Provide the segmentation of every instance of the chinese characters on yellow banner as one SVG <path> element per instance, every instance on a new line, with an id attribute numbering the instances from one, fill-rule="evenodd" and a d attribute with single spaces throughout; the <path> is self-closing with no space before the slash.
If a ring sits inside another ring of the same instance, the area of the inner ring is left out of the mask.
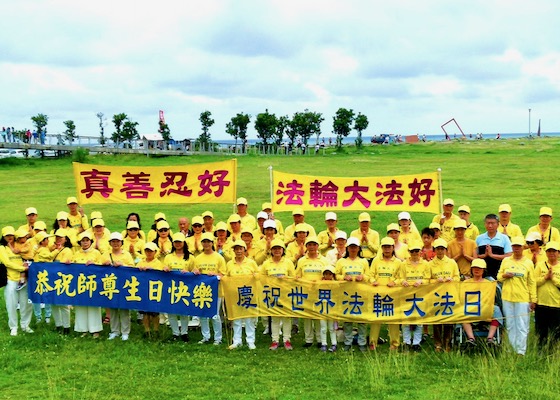
<path id="1" fill-rule="evenodd" d="M 451 282 L 440 284 L 430 284 L 417 287 L 397 287 L 375 286 L 364 283 L 340 281 L 324 281 L 312 282 L 287 278 L 282 279 L 261 275 L 256 276 L 224 277 L 221 281 L 224 291 L 228 319 L 234 319 L 257 316 L 284 316 L 317 319 L 331 319 L 344 321 L 371 322 L 375 321 L 392 323 L 421 324 L 455 323 L 490 320 L 492 316 L 496 286 L 496 282 L 486 281 L 482 283 L 462 282 Z"/>
<path id="2" fill-rule="evenodd" d="M 236 159 L 227 161 L 213 163 L 158 167 L 129 167 L 98 165 L 93 165 L 74 163 L 73 165 L 78 197 L 80 204 L 97 203 L 234 203 L 236 198 L 237 168 Z"/>
<path id="3" fill-rule="evenodd" d="M 438 213 L 440 206 L 440 195 L 438 174 L 434 173 L 380 177 L 323 177 L 292 174 L 273 171 L 273 208 L 275 212 L 289 211 L 296 207 L 311 211 L 337 210 L 402 211 L 425 212 Z"/>

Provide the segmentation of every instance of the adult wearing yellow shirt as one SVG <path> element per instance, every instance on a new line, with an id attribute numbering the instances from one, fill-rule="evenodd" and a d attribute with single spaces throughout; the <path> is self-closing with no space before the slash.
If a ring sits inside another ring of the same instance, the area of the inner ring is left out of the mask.
<path id="1" fill-rule="evenodd" d="M 317 237 L 308 236 L 305 241 L 306 254 L 298 260 L 295 273 L 296 279 L 302 279 L 307 281 L 316 282 L 322 280 L 323 271 L 326 266 L 329 265 L 325 257 L 319 253 L 319 242 Z M 320 325 L 319 320 L 314 320 L 307 318 L 304 321 L 304 330 L 305 340 L 304 347 L 307 348 L 313 346 L 314 334 L 319 348 L 321 347 Z"/>
<path id="2" fill-rule="evenodd" d="M 286 251 L 286 256 L 296 265 L 299 259 L 305 255 L 305 241 L 308 236 L 314 236 L 309 234 L 308 228 L 308 224 L 298 224 L 294 230 L 294 241 L 290 242 L 287 246 Z"/>
<path id="3" fill-rule="evenodd" d="M 101 260 L 102 264 L 107 266 L 118 267 L 124 266 L 131 267 L 135 266 L 133 259 L 130 253 L 122 249 L 123 243 L 122 235 L 118 232 L 114 232 L 110 234 L 109 243 L 111 249 L 102 255 Z M 129 337 L 131 326 L 131 318 L 129 309 L 109 308 L 110 318 L 110 324 L 111 332 L 108 338 L 110 341 L 120 336 L 121 336 L 122 341 L 127 341 Z"/>
<path id="4" fill-rule="evenodd" d="M 19 254 L 14 253 L 15 231 L 12 226 L 6 226 L 2 228 L 2 237 L 0 240 L 0 262 L 6 266 L 7 272 L 7 283 L 4 289 L 4 295 L 8 317 L 8 322 L 11 336 L 17 336 L 18 332 L 18 321 L 17 306 L 20 305 L 20 325 L 23 332 L 30 333 L 34 332 L 29 326 L 32 315 L 32 305 L 28 303 L 28 293 L 27 288 L 18 290 L 18 285 L 20 278 L 20 274 L 28 270 L 28 266 Z"/>
<path id="5" fill-rule="evenodd" d="M 76 231 L 76 234 L 78 234 L 89 228 L 89 224 L 87 216 L 84 212 L 83 208 L 79 207 L 78 203 L 77 198 L 72 196 L 73 197 L 68 197 L 66 201 L 68 209 L 68 218 L 70 222 L 70 227 Z"/>
<path id="6" fill-rule="evenodd" d="M 552 349 L 560 340 L 560 265 L 559 261 L 560 247 L 560 243 L 556 242 L 548 242 L 545 248 L 546 256 L 546 261 L 541 261 L 536 265 L 535 272 L 535 277 L 537 288 L 537 304 L 535 310 L 535 326 L 538 339 L 538 344 L 541 349 L 547 345 Z"/>
<path id="7" fill-rule="evenodd" d="M 441 230 L 441 237 L 448 242 L 454 238 L 453 226 L 454 228 L 455 222 L 459 219 L 459 215 L 453 214 L 454 204 L 453 199 L 448 198 L 443 201 L 443 214 L 439 214 L 433 217 L 432 223 L 439 223 Z"/>
<path id="8" fill-rule="evenodd" d="M 551 225 L 552 218 L 552 209 L 549 207 L 540 207 L 539 217 L 540 223 L 530 228 L 527 233 L 536 232 L 540 233 L 544 244 L 548 243 L 549 241 L 553 241 L 560 242 L 560 234 L 559 230 Z"/>
<path id="9" fill-rule="evenodd" d="M 254 260 L 250 259 L 245 256 L 246 246 L 245 242 L 241 240 L 237 240 L 233 245 L 234 258 L 227 263 L 226 268 L 226 276 L 252 276 L 256 274 L 258 269 L 257 265 Z M 256 349 L 255 342 L 255 332 L 257 320 L 256 317 L 240 318 L 233 321 L 233 342 L 228 348 L 231 350 L 238 348 L 242 346 L 242 332 L 243 326 L 245 326 L 246 340 L 248 346 L 250 350 Z M 249 229 L 245 230 L 250 233 Z"/>
<path id="10" fill-rule="evenodd" d="M 299 224 L 304 224 L 306 227 L 306 229 L 310 236 L 316 236 L 316 231 L 312 225 L 308 224 L 304 221 L 305 217 L 304 209 L 300 208 L 296 208 L 292 211 L 293 223 L 285 228 L 284 235 L 284 239 L 286 246 L 295 240 L 295 235 L 296 229 Z"/>
<path id="11" fill-rule="evenodd" d="M 140 261 L 143 257 L 144 253 L 143 252 L 145 242 L 140 236 L 140 227 L 137 221 L 128 221 L 127 224 L 125 234 L 123 237 L 123 248 L 129 252 L 132 256 L 136 263 Z"/>
<path id="12" fill-rule="evenodd" d="M 443 284 L 450 282 L 459 282 L 460 280 L 459 269 L 457 263 L 446 255 L 447 247 L 447 243 L 444 239 L 440 238 L 434 241 L 433 246 L 437 255 L 433 260 L 429 262 L 430 270 L 430 282 L 434 283 Z M 451 341 L 454 327 L 453 324 L 439 324 L 433 326 L 435 351 L 440 352 L 444 349 L 447 353 L 451 348 Z"/>
<path id="13" fill-rule="evenodd" d="M 535 266 L 541 261 L 545 261 L 547 259 L 540 233 L 536 232 L 531 232 L 526 235 L 525 241 L 527 248 L 523 251 L 523 255 L 527 258 L 531 260 Z"/>
<path id="14" fill-rule="evenodd" d="M 332 212 L 327 212 L 325 215 L 325 221 L 327 229 L 320 232 L 317 237 L 319 241 L 319 251 L 321 255 L 325 256 L 327 252 L 333 248 L 336 234 L 338 232 L 337 223 L 337 217 L 336 213 Z"/>
<path id="15" fill-rule="evenodd" d="M 414 241 L 421 241 L 421 237 L 417 228 L 411 218 L 411 214 L 405 211 L 398 214 L 398 224 L 400 227 L 400 239 L 403 243 L 408 244 Z"/>
<path id="16" fill-rule="evenodd" d="M 237 213 L 240 217 L 242 227 L 246 228 L 252 231 L 256 230 L 257 224 L 255 217 L 247 212 L 248 207 L 248 203 L 247 198 L 241 197 L 237 199 Z"/>
<path id="17" fill-rule="evenodd" d="M 519 226 L 511 222 L 511 217 L 512 209 L 509 204 L 502 204 L 498 207 L 499 223 L 498 228 L 498 232 L 502 233 L 506 235 L 511 238 L 518 236 L 524 236 Z"/>
<path id="18" fill-rule="evenodd" d="M 465 237 L 474 241 L 480 234 L 479 228 L 475 224 L 470 221 L 471 210 L 468 205 L 463 205 L 458 208 L 458 213 L 461 220 L 465 221 L 466 227 Z M 453 233 L 456 233 L 455 229 Z"/>
<path id="19" fill-rule="evenodd" d="M 366 212 L 363 212 L 358 215 L 359 228 L 351 232 L 350 237 L 354 237 L 358 239 L 360 243 L 362 257 L 366 259 L 370 263 L 372 259 L 376 256 L 379 249 L 379 233 L 370 227 L 371 219 L 370 215 Z"/>
<path id="20" fill-rule="evenodd" d="M 105 223 L 103 219 L 99 218 L 92 221 L 92 233 L 93 231 L 92 242 L 93 240 L 92 246 L 96 249 L 102 254 L 108 252 L 111 247 L 109 244 L 110 235 L 110 231 L 105 228 Z"/>
<path id="21" fill-rule="evenodd" d="M 527 338 L 529 333 L 530 311 L 534 310 L 537 300 L 536 283 L 534 277 L 534 266 L 532 261 L 523 256 L 524 237 L 515 237 L 511 239 L 513 252 L 512 256 L 505 258 L 502 263 L 497 278 L 499 282 L 502 282 L 502 293 L 503 309 L 506 320 L 506 327 L 508 334 L 508 339 L 515 352 L 520 355 L 524 355 L 526 351 Z"/>
<path id="22" fill-rule="evenodd" d="M 271 276 L 281 279 L 295 277 L 295 269 L 294 265 L 288 258 L 284 256 L 285 245 L 282 239 L 275 239 L 271 244 L 271 257 L 264 261 L 260 269 L 260 273 L 264 275 Z M 268 350 L 276 351 L 279 347 L 280 331 L 280 327 L 282 324 L 282 328 L 284 348 L 289 351 L 293 350 L 291 343 L 291 317 L 271 317 L 271 334 L 272 342 Z"/>
<path id="23" fill-rule="evenodd" d="M 27 218 L 27 223 L 19 227 L 18 230 L 23 229 L 29 232 L 29 235 L 32 237 L 35 233 L 34 229 L 34 225 L 38 218 L 37 208 L 33 207 L 29 207 L 25 209 L 26 220 Z"/>
<path id="24" fill-rule="evenodd" d="M 197 275 L 202 274 L 220 277 L 224 275 L 226 271 L 226 263 L 223 257 L 213 250 L 214 238 L 213 233 L 203 233 L 201 241 L 203 252 L 195 257 L 193 269 L 193 273 Z M 222 297 L 219 293 L 218 298 L 218 314 L 212 317 L 212 321 L 214 333 L 214 345 L 220 345 L 222 342 L 222 323 L 220 315 L 220 311 L 222 302 Z M 205 344 L 210 343 L 210 333 L 209 318 L 200 318 L 202 337 L 198 344 Z"/>
<path id="25" fill-rule="evenodd" d="M 401 267 L 402 281 L 402 287 L 417 287 L 429 283 L 430 277 L 430 268 L 428 262 L 421 258 L 420 254 L 422 247 L 422 242 L 418 241 L 414 241 L 408 243 L 408 250 L 411 256 L 403 262 Z M 420 344 L 422 339 L 423 325 L 403 325 L 402 326 L 403 341 L 405 346 L 410 347 L 413 351 L 417 352 L 421 350 Z"/>
<path id="26" fill-rule="evenodd" d="M 75 306 L 75 323 L 74 330 L 77 332 L 82 333 L 82 337 L 84 337 L 91 333 L 94 339 L 99 338 L 99 334 L 103 329 L 101 315 L 101 307 Z M 92 232 L 87 230 L 78 235 L 78 242 L 81 248 L 75 252 L 71 262 L 89 265 L 94 264 L 99 265 L 101 261 L 101 253 L 92 246 Z M 71 261 L 67 261 L 68 265 Z"/>
<path id="27" fill-rule="evenodd" d="M 163 262 L 163 271 L 168 272 L 173 270 L 180 271 L 183 273 L 191 272 L 194 265 L 194 259 L 190 255 L 184 234 L 179 232 L 174 234 L 172 238 L 173 247 L 170 253 L 165 258 Z M 168 317 L 169 322 L 172 332 L 172 339 L 177 341 L 180 337 L 182 341 L 187 342 L 189 341 L 188 331 L 189 317 L 190 316 L 169 314 Z M 179 326 L 179 318 L 180 320 L 180 329 Z"/>
<path id="28" fill-rule="evenodd" d="M 392 238 L 395 244 L 394 247 L 394 251 L 395 255 L 399 260 L 403 261 L 409 257 L 408 246 L 404 242 L 400 241 L 400 227 L 397 223 L 392 223 L 387 226 L 387 237 Z"/>
<path id="29" fill-rule="evenodd" d="M 266 259 L 270 257 L 271 251 L 271 247 L 272 241 L 276 238 L 277 234 L 276 220 L 266 220 L 263 224 L 263 230 L 264 236 L 256 242 L 255 246 L 255 260 L 259 265 L 263 263 Z"/>
<path id="30" fill-rule="evenodd" d="M 354 237 L 346 239 L 346 253 L 344 257 L 339 259 L 336 263 L 335 272 L 336 279 L 350 282 L 354 281 L 359 282 L 366 282 L 369 272 L 369 268 L 367 260 L 361 256 L 361 249 L 359 239 Z M 354 337 L 353 332 L 354 323 L 346 321 L 343 322 L 344 338 L 344 351 L 349 351 L 351 350 Z M 367 327 L 365 323 L 357 323 L 358 339 L 359 350 L 363 352 L 367 351 L 366 343 L 366 337 Z"/>
<path id="31" fill-rule="evenodd" d="M 189 250 L 195 257 L 202 253 L 202 247 L 201 240 L 203 232 L 203 224 L 204 222 L 201 216 L 196 216 L 192 218 L 191 228 L 192 226 L 193 234 L 187 238 L 187 242 Z M 222 227 L 219 222 L 220 228 Z M 225 225 L 225 223 L 222 224 Z"/>
<path id="32" fill-rule="evenodd" d="M 282 238 L 284 237 L 284 228 L 282 222 L 278 219 L 277 219 L 272 211 L 272 203 L 268 202 L 262 203 L 261 209 L 264 212 L 268 215 L 267 219 L 275 221 L 278 235 Z"/>
<path id="33" fill-rule="evenodd" d="M 169 223 L 164 220 L 160 220 L 156 226 L 156 237 L 152 241 L 158 248 L 158 252 L 157 256 L 159 260 L 163 262 L 166 256 L 172 251 L 173 245 L 171 239 L 172 234 Z"/>
<path id="34" fill-rule="evenodd" d="M 382 286 L 393 287 L 401 282 L 402 276 L 401 267 L 402 269 L 402 261 L 395 256 L 395 240 L 389 237 L 386 237 L 381 240 L 381 253 L 372 261 L 369 274 L 369 280 L 373 286 Z M 388 324 L 388 328 L 390 340 L 390 350 L 397 350 L 400 344 L 400 339 L 399 324 Z M 381 327 L 381 323 L 372 323 L 370 326 L 370 349 L 375 350 Z"/>

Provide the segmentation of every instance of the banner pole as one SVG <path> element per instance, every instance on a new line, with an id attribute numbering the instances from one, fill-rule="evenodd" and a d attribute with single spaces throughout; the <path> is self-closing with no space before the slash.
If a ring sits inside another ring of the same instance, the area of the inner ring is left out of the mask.
<path id="1" fill-rule="evenodd" d="M 273 168 L 271 165 L 268 167 L 269 173 L 270 191 L 270 201 L 272 205 L 273 199 Z"/>
<path id="2" fill-rule="evenodd" d="M 441 176 L 442 169 L 440 168 L 437 169 L 438 177 L 439 190 L 440 200 L 440 205 L 439 203 L 440 210 L 440 214 L 443 215 L 443 197 L 442 178 L 442 174 Z"/>

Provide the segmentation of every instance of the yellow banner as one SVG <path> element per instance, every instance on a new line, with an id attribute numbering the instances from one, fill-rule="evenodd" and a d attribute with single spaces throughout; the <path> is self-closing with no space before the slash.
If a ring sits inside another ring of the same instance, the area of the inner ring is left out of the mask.
<path id="1" fill-rule="evenodd" d="M 380 177 L 327 177 L 300 175 L 273 171 L 273 208 L 274 212 L 290 211 L 297 207 L 312 211 L 346 210 L 397 211 L 405 211 L 439 213 L 440 205 L 440 198 L 438 175 L 434 173 Z"/>
<path id="2" fill-rule="evenodd" d="M 482 283 L 464 282 L 454 282 L 439 284 L 430 284 L 418 287 L 377 287 L 364 283 L 340 281 L 327 281 L 311 282 L 289 278 L 281 278 L 257 275 L 256 277 L 250 276 L 223 277 L 220 284 L 224 288 L 227 317 L 231 319 L 260 316 L 281 316 L 363 322 L 380 322 L 410 324 L 433 324 L 470 322 L 492 319 L 496 282 L 486 281 Z"/>
<path id="3" fill-rule="evenodd" d="M 178 166 L 150 167 L 94 165 L 73 163 L 74 174 L 79 202 L 82 204 L 109 203 L 234 203 L 236 199 L 237 167 L 237 161 L 233 159 L 228 161 Z"/>

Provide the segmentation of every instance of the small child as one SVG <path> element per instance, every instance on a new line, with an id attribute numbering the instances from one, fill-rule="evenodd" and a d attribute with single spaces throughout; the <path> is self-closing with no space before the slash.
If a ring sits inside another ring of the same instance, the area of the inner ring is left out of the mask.
<path id="1" fill-rule="evenodd" d="M 158 248 L 153 242 L 144 243 L 143 250 L 145 258 L 139 261 L 136 265 L 137 268 L 142 271 L 151 270 L 163 271 L 163 265 L 159 259 L 156 256 Z M 159 325 L 160 327 L 159 313 L 155 312 L 143 312 L 143 317 L 142 321 L 144 329 L 144 337 L 148 338 L 159 335 Z"/>
<path id="2" fill-rule="evenodd" d="M 433 247 L 433 242 L 436 238 L 436 231 L 431 226 L 440 225 L 436 223 L 432 223 L 428 228 L 423 228 L 421 235 L 423 244 L 423 248 L 421 250 L 421 255 L 420 253 L 421 258 L 427 261 L 431 261 L 435 256 L 435 251 Z"/>
<path id="3" fill-rule="evenodd" d="M 331 352 L 335 352 L 337 349 L 337 338 L 335 326 L 335 320 L 321 319 L 320 322 L 321 349 L 321 351 L 326 352 L 327 350 L 327 329 L 329 333 L 331 340 L 331 346 L 328 350 Z M 323 272 L 322 280 L 329 281 L 335 281 L 335 270 L 333 266 L 327 265 Z"/>
<path id="4" fill-rule="evenodd" d="M 15 233 L 14 249 L 11 250 L 16 254 L 19 254 L 24 261 L 29 266 L 33 260 L 34 255 L 35 251 L 35 240 L 29 240 L 29 233 L 27 230 L 19 228 Z M 27 271 L 25 271 L 20 273 L 20 278 L 18 284 L 17 290 L 21 290 L 23 288 L 27 285 Z"/>

